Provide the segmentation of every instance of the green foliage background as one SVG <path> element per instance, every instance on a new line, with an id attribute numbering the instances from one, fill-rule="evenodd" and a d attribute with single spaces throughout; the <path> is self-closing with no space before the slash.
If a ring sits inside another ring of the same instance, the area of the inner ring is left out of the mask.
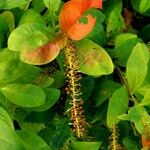
<path id="1" fill-rule="evenodd" d="M 38 48 L 54 38 L 56 34 L 60 29 L 58 22 L 58 18 L 60 10 L 65 1 L 57 0 L 0 0 L 0 150 L 58 150 L 105 150 L 109 149 L 109 139 L 112 127 L 117 126 L 119 131 L 119 142 L 125 150 L 138 150 L 142 149 L 141 136 L 147 132 L 150 140 L 150 66 L 149 58 L 150 42 L 150 0 L 107 0 L 103 1 L 103 10 L 92 10 L 89 12 L 97 17 L 97 22 L 92 32 L 84 39 L 75 43 L 78 51 L 77 55 L 79 60 L 79 68 L 82 74 L 81 82 L 82 86 L 83 99 L 85 102 L 85 117 L 90 126 L 88 129 L 88 136 L 82 141 L 73 136 L 70 130 L 69 119 L 67 113 L 68 106 L 65 104 L 66 98 L 65 85 L 66 87 L 65 76 L 65 69 L 62 51 L 55 60 L 45 65 L 39 66 L 31 65 L 30 62 L 26 63 L 24 56 L 22 56 L 22 51 L 29 51 Z"/>

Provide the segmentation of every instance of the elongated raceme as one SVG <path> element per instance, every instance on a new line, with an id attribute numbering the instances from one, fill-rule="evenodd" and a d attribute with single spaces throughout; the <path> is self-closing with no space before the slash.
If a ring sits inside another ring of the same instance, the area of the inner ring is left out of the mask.
<path id="1" fill-rule="evenodd" d="M 112 131 L 110 138 L 110 150 L 123 150 L 123 149 L 119 143 L 119 132 L 117 127 L 115 126 L 113 127 L 111 133 Z"/>
<path id="2" fill-rule="evenodd" d="M 69 41 L 67 46 L 65 50 L 66 60 L 66 71 L 67 81 L 68 85 L 67 90 L 68 95 L 70 98 L 71 99 L 69 103 L 71 105 L 69 111 L 70 109 L 70 117 L 73 128 L 73 133 L 79 138 L 83 138 L 86 132 L 85 129 L 86 122 L 85 122 L 83 106 L 83 101 L 81 98 L 82 93 L 81 92 L 81 85 L 79 82 L 79 81 L 81 77 L 79 74 L 78 69 L 78 62 L 76 54 L 76 50 L 75 45 L 71 42 L 73 41 Z"/>

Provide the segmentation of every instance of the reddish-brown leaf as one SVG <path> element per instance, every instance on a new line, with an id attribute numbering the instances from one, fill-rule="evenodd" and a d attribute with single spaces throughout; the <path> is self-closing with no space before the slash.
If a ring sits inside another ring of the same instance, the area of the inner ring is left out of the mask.
<path id="1" fill-rule="evenodd" d="M 60 49 L 61 49 L 65 46 L 67 42 L 67 38 L 65 36 L 61 35 L 58 36 L 58 37 L 48 43 L 37 49 L 33 51 L 22 51 L 20 55 L 20 59 L 24 62 L 30 64 L 37 65 L 41 65 L 46 64 L 50 62 L 56 58 L 60 51 Z"/>
<path id="2" fill-rule="evenodd" d="M 150 137 L 145 137 L 147 136 L 142 135 L 142 142 L 143 148 L 150 148 Z"/>
<path id="3" fill-rule="evenodd" d="M 88 9 L 93 8 L 102 8 L 102 0 L 72 0 L 68 2 L 63 6 L 63 7 L 60 13 L 59 18 L 60 25 L 63 32 L 70 38 L 74 40 L 79 40 L 85 37 L 93 28 L 95 24 L 96 20 L 97 19 L 93 18 L 89 13 L 86 17 L 88 21 L 88 23 L 86 24 L 80 23 L 79 21 L 82 16 Z"/>

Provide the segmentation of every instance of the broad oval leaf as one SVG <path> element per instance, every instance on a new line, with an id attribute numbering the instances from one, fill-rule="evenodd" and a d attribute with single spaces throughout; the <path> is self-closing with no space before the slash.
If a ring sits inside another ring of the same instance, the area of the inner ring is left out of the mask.
<path id="1" fill-rule="evenodd" d="M 10 84 L 6 86 L 1 89 L 1 90 L 3 93 L 8 99 L 9 100 L 14 103 L 23 107 L 36 107 L 41 105 L 44 104 L 46 96 L 42 89 L 39 87 L 35 85 L 29 84 Z"/>
<path id="2" fill-rule="evenodd" d="M 50 62 L 55 59 L 58 55 L 60 51 L 60 49 L 62 49 L 67 43 L 67 38 L 65 36 L 61 35 L 60 36 L 56 38 L 48 43 L 34 50 L 28 51 L 25 50 L 21 52 L 20 57 L 21 60 L 26 63 L 36 65 L 41 65 L 46 64 Z"/>
<path id="3" fill-rule="evenodd" d="M 93 1 L 85 0 L 72 0 L 66 3 L 65 3 L 60 13 L 59 18 L 59 22 L 63 32 L 67 34 L 68 37 L 74 40 L 79 40 L 85 37 L 93 28 L 95 24 L 96 20 L 91 14 L 88 14 L 84 16 L 86 21 L 86 23 L 80 22 L 80 20 L 82 16 L 85 12 L 91 8 L 102 8 L 102 0 L 91 0 Z"/>
<path id="4" fill-rule="evenodd" d="M 56 89 L 52 88 L 47 88 L 43 91 L 45 91 L 46 97 L 45 103 L 42 105 L 33 109 L 35 111 L 46 111 L 47 110 L 55 104 L 59 98 L 60 94 L 60 91 Z"/>
<path id="5" fill-rule="evenodd" d="M 1 150 L 11 150 L 9 149 L 14 150 L 26 150 L 23 144 L 23 143 L 19 137 L 15 132 L 15 131 L 10 128 L 9 127 L 5 122 L 0 119 L 0 146 Z"/>
<path id="6" fill-rule="evenodd" d="M 148 68 L 149 56 L 149 51 L 148 49 L 144 44 L 138 43 L 134 48 L 127 62 L 126 74 L 130 89 L 130 92 L 133 93 L 134 93 L 136 89 L 138 89 L 143 82 L 146 76 Z"/>
<path id="7" fill-rule="evenodd" d="M 97 76 L 109 74 L 113 72 L 113 65 L 112 61 L 110 57 L 104 49 L 95 43 L 90 40 L 86 39 L 81 41 L 80 41 L 76 43 L 76 44 L 78 51 L 77 56 L 78 54 L 79 64 L 80 64 L 79 69 L 81 72 L 90 75 Z"/>
<path id="8" fill-rule="evenodd" d="M 111 98 L 110 97 L 109 104 L 107 114 L 107 125 L 111 128 L 116 125 L 119 121 L 118 116 L 119 116 L 125 113 L 128 108 L 128 92 L 126 88 L 124 87 L 122 87 L 120 88 L 114 92 L 114 93 Z"/>
<path id="9" fill-rule="evenodd" d="M 49 146 L 47 144 L 44 140 L 34 133 L 32 132 L 27 131 L 23 131 L 19 130 L 21 131 L 17 131 L 17 133 L 22 140 L 26 148 L 26 150 L 30 150 L 34 149 L 41 150 L 50 150 Z"/>
<path id="10" fill-rule="evenodd" d="M 8 41 L 8 47 L 10 50 L 17 51 L 30 51 L 38 48 L 47 43 L 50 39 L 51 38 L 50 33 L 47 27 L 41 24 L 36 23 L 32 23 L 30 24 L 24 24 L 15 29 L 10 35 Z"/>

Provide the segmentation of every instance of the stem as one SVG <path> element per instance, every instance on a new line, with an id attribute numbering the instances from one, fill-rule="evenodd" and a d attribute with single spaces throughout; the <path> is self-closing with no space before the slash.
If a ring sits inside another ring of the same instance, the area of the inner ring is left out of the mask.
<path id="1" fill-rule="evenodd" d="M 131 93 L 130 88 L 128 82 L 124 76 L 123 75 L 119 67 L 116 67 L 117 70 L 121 81 L 126 87 L 128 90 L 128 92 L 130 96 L 130 100 L 134 102 L 135 105 L 139 103 L 138 102 L 134 95 Z"/>

